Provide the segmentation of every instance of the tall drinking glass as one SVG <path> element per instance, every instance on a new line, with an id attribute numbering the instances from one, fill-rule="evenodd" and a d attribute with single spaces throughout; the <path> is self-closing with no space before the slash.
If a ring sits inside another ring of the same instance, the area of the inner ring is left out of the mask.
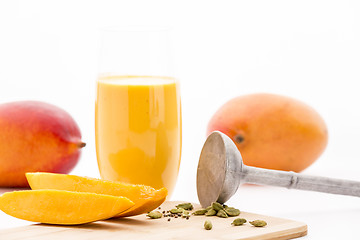
<path id="1" fill-rule="evenodd" d="M 163 187 L 167 187 L 170 197 L 175 185 L 181 158 L 181 112 L 179 84 L 172 74 L 169 43 L 169 29 L 132 27 L 130 28 L 109 28 L 102 30 L 99 60 L 99 75 L 97 81 L 97 92 L 95 114 L 95 126 L 97 159 L 101 177 L 105 179 L 152 186 L 157 189 Z"/>

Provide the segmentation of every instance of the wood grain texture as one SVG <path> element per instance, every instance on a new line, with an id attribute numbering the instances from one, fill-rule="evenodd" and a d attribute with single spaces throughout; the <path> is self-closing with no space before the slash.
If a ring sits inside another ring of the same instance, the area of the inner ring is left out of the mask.
<path id="1" fill-rule="evenodd" d="M 247 223 L 242 226 L 232 226 L 231 223 L 234 218 L 226 218 L 198 216 L 191 216 L 189 220 L 182 218 L 171 218 L 170 222 L 167 218 L 155 219 L 149 219 L 144 215 L 126 218 L 111 219 L 77 226 L 64 226 L 37 224 L 16 228 L 8 229 L 0 231 L 0 240 L 45 240 L 49 239 L 56 240 L 61 239 L 70 240 L 74 239 L 83 240 L 93 240 L 132 239 L 136 240 L 141 239 L 157 240 L 162 239 L 195 239 L 205 239 L 210 240 L 214 239 L 225 240 L 242 240 L 246 239 L 253 240 L 279 240 L 296 238 L 307 235 L 307 225 L 296 221 L 267 216 L 252 213 L 242 212 L 239 216 L 249 221 L 259 219 L 267 221 L 268 225 L 263 228 L 256 228 Z M 166 202 L 161 206 L 161 211 L 173 208 L 178 202 Z M 213 225 L 213 230 L 204 230 L 203 225 L 205 220 L 210 220 Z"/>

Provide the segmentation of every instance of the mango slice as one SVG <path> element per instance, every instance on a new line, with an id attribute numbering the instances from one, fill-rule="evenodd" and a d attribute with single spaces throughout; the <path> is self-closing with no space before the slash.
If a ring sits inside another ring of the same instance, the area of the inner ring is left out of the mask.
<path id="1" fill-rule="evenodd" d="M 153 197 L 139 199 L 137 203 L 132 207 L 116 216 L 117 217 L 126 217 L 138 215 L 144 213 L 146 213 L 153 210 L 158 207 L 165 201 L 167 194 L 167 190 L 166 188 L 162 188 L 158 190 L 153 189 L 152 196 Z"/>
<path id="2" fill-rule="evenodd" d="M 126 197 L 135 203 L 135 205 L 122 213 L 117 215 L 117 217 L 124 217 L 137 215 L 148 212 L 158 207 L 165 201 L 167 194 L 167 188 L 162 188 L 157 190 L 149 186 L 141 185 L 137 185 L 119 182 L 97 179 L 96 178 L 82 177 L 73 175 L 40 172 L 36 173 L 25 173 L 30 186 L 33 189 L 52 189 L 72 191 L 83 192 L 89 192 L 109 195 Z"/>
<path id="3" fill-rule="evenodd" d="M 71 225 L 82 224 L 110 218 L 128 209 L 134 205 L 134 203 L 125 197 L 118 197 L 107 195 L 92 193 L 73 192 L 58 190 L 26 190 L 24 191 L 17 191 L 4 193 L 0 198 L 0 209 L 4 212 L 14 217 L 30 221 L 50 224 Z"/>

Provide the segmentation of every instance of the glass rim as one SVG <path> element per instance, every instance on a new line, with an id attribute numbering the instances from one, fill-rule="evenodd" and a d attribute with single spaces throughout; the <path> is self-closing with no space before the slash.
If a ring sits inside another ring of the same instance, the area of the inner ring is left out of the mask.
<path id="1" fill-rule="evenodd" d="M 125 26 L 119 25 L 116 25 L 112 26 L 107 26 L 99 27 L 99 31 L 104 32 L 167 32 L 171 31 L 172 28 L 169 26 L 158 26 L 154 25 L 150 26 L 144 25 L 123 25 Z"/>

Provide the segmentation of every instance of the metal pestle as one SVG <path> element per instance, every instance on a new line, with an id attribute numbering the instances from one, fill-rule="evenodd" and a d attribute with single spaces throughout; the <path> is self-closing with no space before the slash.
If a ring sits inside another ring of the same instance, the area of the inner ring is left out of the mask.
<path id="1" fill-rule="evenodd" d="M 360 182 L 356 181 L 345 180 L 299 174 L 294 172 L 282 171 L 259 168 L 244 165 L 242 159 L 241 155 L 236 146 L 230 138 L 221 132 L 215 131 L 209 135 L 202 149 L 198 165 L 197 174 L 197 190 L 199 201 L 203 207 L 207 207 L 213 202 L 224 203 L 232 197 L 236 192 L 241 183 L 248 183 L 264 185 L 268 185 L 328 193 L 356 196 L 360 197 Z"/>

